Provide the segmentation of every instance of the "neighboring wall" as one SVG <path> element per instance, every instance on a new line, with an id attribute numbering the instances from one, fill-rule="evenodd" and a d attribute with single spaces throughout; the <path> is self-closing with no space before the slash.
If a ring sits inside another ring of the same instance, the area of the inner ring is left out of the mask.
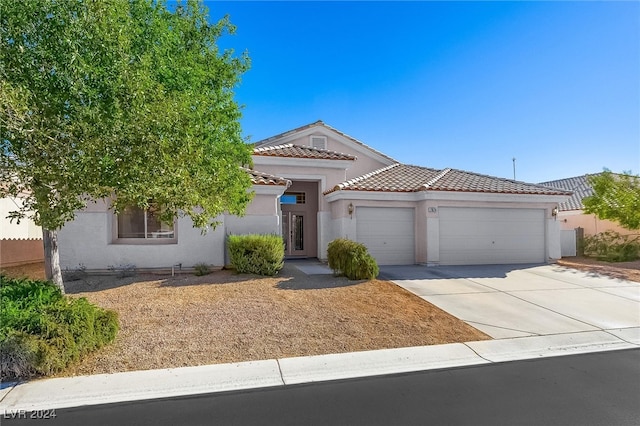
<path id="1" fill-rule="evenodd" d="M 627 235 L 638 234 L 640 231 L 633 231 L 623 228 L 618 224 L 612 221 L 599 219 L 593 214 L 583 214 L 581 210 L 569 211 L 559 212 L 558 219 L 562 230 L 571 230 L 579 227 L 584 229 L 584 235 L 587 236 L 594 235 L 609 230 L 617 232 L 623 235 Z"/>
<path id="2" fill-rule="evenodd" d="M 0 267 L 13 266 L 36 262 L 42 262 L 44 258 L 43 252 L 42 231 L 31 219 L 21 219 L 19 224 L 16 220 L 10 221 L 7 217 L 10 212 L 18 210 L 22 205 L 22 200 L 18 198 L 7 197 L 0 199 Z"/>
<path id="3" fill-rule="evenodd" d="M 7 217 L 12 211 L 16 211 L 20 209 L 23 203 L 20 198 L 5 197 L 0 199 L 0 239 L 42 239 L 42 231 L 40 227 L 35 224 L 32 220 L 27 218 L 21 219 L 19 224 L 16 220 L 11 221 Z"/>
<path id="4" fill-rule="evenodd" d="M 44 261 L 43 244 L 42 239 L 2 239 L 0 242 L 0 266 L 4 267 L 13 266 Z"/>

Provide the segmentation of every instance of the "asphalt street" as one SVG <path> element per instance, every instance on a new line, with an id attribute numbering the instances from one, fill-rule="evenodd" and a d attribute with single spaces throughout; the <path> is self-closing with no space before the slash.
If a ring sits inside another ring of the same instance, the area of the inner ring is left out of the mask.
<path id="1" fill-rule="evenodd" d="M 415 373 L 270 388 L 247 391 L 211 394 L 188 397 L 62 409 L 51 412 L 4 412 L 0 421 L 4 425 L 27 424 L 60 425 L 585 425 L 640 425 L 640 349 L 628 350 L 539 359 Z"/>

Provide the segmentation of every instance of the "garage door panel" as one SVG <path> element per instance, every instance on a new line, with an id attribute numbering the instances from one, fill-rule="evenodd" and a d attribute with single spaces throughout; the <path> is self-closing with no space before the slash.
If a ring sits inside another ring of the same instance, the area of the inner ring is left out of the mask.
<path id="1" fill-rule="evenodd" d="M 356 226 L 357 240 L 365 245 L 370 253 L 380 265 L 415 264 L 414 231 L 414 210 L 410 208 L 394 208 L 358 207 L 356 214 L 357 222 Z"/>
<path id="2" fill-rule="evenodd" d="M 450 208 L 444 207 L 439 209 L 440 237 L 440 264 L 447 264 L 533 263 L 544 262 L 545 258 L 545 239 L 544 210 L 540 209 L 459 208 Z"/>

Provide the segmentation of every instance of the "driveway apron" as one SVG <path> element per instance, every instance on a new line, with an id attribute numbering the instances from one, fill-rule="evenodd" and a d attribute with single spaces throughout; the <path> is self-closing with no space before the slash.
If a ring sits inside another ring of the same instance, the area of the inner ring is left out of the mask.
<path id="1" fill-rule="evenodd" d="M 381 277 L 391 281 L 466 322 L 496 339 L 604 330 L 633 343 L 640 343 L 640 283 L 616 279 L 554 265 L 489 265 L 467 266 L 440 266 L 430 267 L 416 265 L 412 266 L 381 266 Z"/>

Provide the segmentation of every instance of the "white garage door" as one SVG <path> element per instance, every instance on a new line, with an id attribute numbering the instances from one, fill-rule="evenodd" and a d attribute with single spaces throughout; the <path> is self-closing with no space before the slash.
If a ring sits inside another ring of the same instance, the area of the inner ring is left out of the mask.
<path id="1" fill-rule="evenodd" d="M 469 264 L 499 264 L 540 263 L 545 261 L 545 236 L 544 209 L 461 208 L 451 208 L 443 207 L 439 209 L 440 263 L 444 265 Z"/>
<path id="2" fill-rule="evenodd" d="M 414 208 L 388 208 L 358 207 L 356 213 L 357 222 L 356 227 L 357 241 L 364 244 L 368 249 L 370 254 L 375 258 L 379 265 L 392 265 L 415 264 L 414 213 Z"/>

